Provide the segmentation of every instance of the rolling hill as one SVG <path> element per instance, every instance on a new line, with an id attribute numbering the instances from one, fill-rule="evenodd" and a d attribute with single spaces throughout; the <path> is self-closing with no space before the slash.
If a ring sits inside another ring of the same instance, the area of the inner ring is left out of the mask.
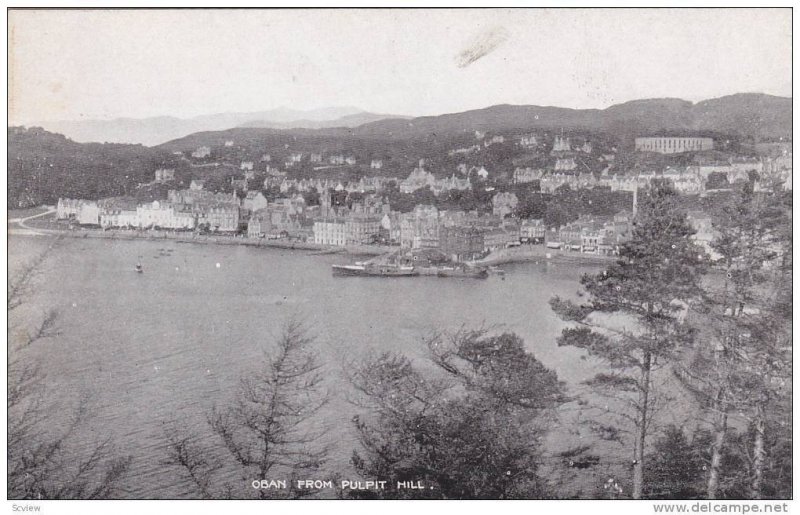
<path id="1" fill-rule="evenodd" d="M 354 129 L 351 134 L 358 137 L 412 138 L 477 130 L 487 131 L 579 129 L 614 133 L 622 139 L 645 133 L 680 133 L 707 132 L 761 140 L 784 138 L 791 139 L 792 99 L 761 94 L 737 94 L 694 104 L 680 99 L 654 99 L 638 100 L 612 106 L 605 109 L 570 109 L 557 107 L 500 105 L 459 113 L 415 118 L 408 120 L 383 120 L 365 124 Z"/>

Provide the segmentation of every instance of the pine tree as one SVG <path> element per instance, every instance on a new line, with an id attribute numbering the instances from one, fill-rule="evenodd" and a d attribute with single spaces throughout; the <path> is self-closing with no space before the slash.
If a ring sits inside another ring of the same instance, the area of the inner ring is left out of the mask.
<path id="1" fill-rule="evenodd" d="M 581 283 L 589 300 L 580 304 L 556 297 L 551 300 L 551 306 L 560 317 L 576 324 L 563 330 L 558 344 L 579 347 L 606 364 L 612 371 L 598 374 L 588 382 L 595 394 L 612 398 L 620 404 L 619 414 L 634 435 L 633 456 L 633 498 L 642 498 L 643 490 L 646 445 L 658 399 L 652 376 L 657 369 L 674 361 L 679 351 L 691 341 L 693 332 L 681 322 L 685 306 L 700 294 L 699 279 L 707 259 L 690 238 L 694 232 L 685 215 L 678 207 L 675 191 L 663 184 L 655 183 L 641 198 L 630 241 L 621 245 L 619 260 L 600 274 L 583 276 Z"/>
<path id="2" fill-rule="evenodd" d="M 728 433 L 728 418 L 731 410 L 752 406 L 756 412 L 764 409 L 766 398 L 754 398 L 754 392 L 765 390 L 752 383 L 758 378 L 752 372 L 754 351 L 761 353 L 772 347 L 765 342 L 774 336 L 766 332 L 781 325 L 768 322 L 769 284 L 780 267 L 774 266 L 779 256 L 778 238 L 784 221 L 780 203 L 775 203 L 775 194 L 757 193 L 745 186 L 728 204 L 722 206 L 714 224 L 717 236 L 712 246 L 720 258 L 705 280 L 702 301 L 695 304 L 694 311 L 699 317 L 698 326 L 702 327 L 702 337 L 685 365 L 675 367 L 678 375 L 694 394 L 711 417 L 712 436 L 706 494 L 709 499 L 717 498 L 720 485 L 722 455 Z M 760 372 L 770 372 L 760 367 Z"/>
<path id="3" fill-rule="evenodd" d="M 646 471 L 645 492 L 648 499 L 693 499 L 701 497 L 703 492 L 702 481 L 704 461 L 693 442 L 689 440 L 681 428 L 674 426 L 667 426 L 660 438 L 653 444 L 653 452 L 648 455 L 648 467 Z"/>

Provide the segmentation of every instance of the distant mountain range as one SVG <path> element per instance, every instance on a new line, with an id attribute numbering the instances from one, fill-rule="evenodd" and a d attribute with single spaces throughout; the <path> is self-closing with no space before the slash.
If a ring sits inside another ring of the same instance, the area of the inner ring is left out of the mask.
<path id="1" fill-rule="evenodd" d="M 279 122 L 268 118 L 263 120 L 255 120 L 244 123 L 238 126 L 239 127 L 285 129 L 311 129 L 334 128 L 340 127 L 351 128 L 365 124 L 382 120 L 393 119 L 401 120 L 408 119 L 412 117 L 379 114 L 364 112 L 360 112 L 329 120 L 299 119 L 287 122 Z"/>
<path id="2" fill-rule="evenodd" d="M 285 108 L 246 113 L 227 113 L 206 115 L 185 119 L 167 116 L 137 119 L 133 118 L 120 118 L 109 120 L 87 120 L 42 122 L 34 124 L 52 132 L 62 134 L 77 142 L 100 142 L 141 144 L 149 146 L 156 145 L 197 132 L 223 130 L 241 126 L 283 129 L 303 128 L 312 129 L 331 127 L 351 127 L 388 118 L 405 118 L 400 116 L 374 114 L 352 107 L 333 107 L 304 111 Z"/>
<path id="3" fill-rule="evenodd" d="M 197 133 L 210 133 L 238 128 L 257 128 L 299 131 L 307 135 L 309 130 L 315 130 L 319 136 L 394 139 L 406 139 L 469 132 L 476 130 L 488 131 L 577 129 L 608 132 L 624 139 L 643 134 L 672 133 L 701 133 L 724 134 L 758 140 L 792 139 L 792 99 L 762 94 L 736 94 L 695 103 L 673 98 L 636 100 L 611 106 L 605 109 L 579 109 L 526 105 L 500 105 L 458 113 L 412 118 L 394 115 L 369 113 L 353 107 L 336 107 L 305 111 L 282 108 L 259 112 L 214 114 L 185 119 L 170 117 L 50 122 L 38 124 L 49 131 L 63 134 L 77 142 L 103 142 L 136 143 L 153 146 Z"/>
<path id="4" fill-rule="evenodd" d="M 642 134 L 708 132 L 762 140 L 792 137 L 792 99 L 762 94 L 737 94 L 695 103 L 678 99 L 654 99 L 638 100 L 612 106 L 605 109 L 575 109 L 535 106 L 501 105 L 459 113 L 415 118 L 407 120 L 387 119 L 361 125 L 347 132 L 354 137 L 411 138 L 477 130 L 485 131 L 581 129 L 608 132 L 623 138 Z"/>
<path id="5" fill-rule="evenodd" d="M 606 133 L 631 144 L 633 137 L 643 135 L 695 135 L 702 134 L 718 137 L 727 135 L 757 141 L 785 139 L 792 140 L 792 99 L 762 94 L 737 94 L 695 103 L 679 99 L 648 99 L 632 101 L 611 106 L 605 109 L 574 109 L 544 106 L 500 105 L 458 113 L 412 118 L 384 118 L 366 123 L 331 127 L 318 124 L 318 130 L 298 129 L 283 132 L 296 135 L 355 139 L 411 139 L 448 137 L 477 130 L 502 133 L 541 130 L 586 130 Z M 242 128 L 221 134 L 212 132 L 191 135 L 189 139 L 193 143 L 214 145 L 222 137 L 231 138 Z M 257 137 L 258 133 L 248 130 L 248 138 Z M 265 130 L 262 136 L 269 137 L 272 132 Z M 250 129 L 264 125 L 247 124 Z M 174 146 L 179 142 L 173 141 L 165 146 Z"/>

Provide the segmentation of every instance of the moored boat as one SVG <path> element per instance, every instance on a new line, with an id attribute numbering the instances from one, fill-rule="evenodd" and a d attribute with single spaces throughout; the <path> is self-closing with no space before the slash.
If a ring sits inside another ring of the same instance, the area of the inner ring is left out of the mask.
<path id="1" fill-rule="evenodd" d="M 355 264 L 353 265 L 332 265 L 333 275 L 346 276 L 369 276 L 392 277 L 403 277 L 419 275 L 412 266 L 402 266 L 383 264 Z"/>
<path id="2" fill-rule="evenodd" d="M 440 277 L 475 278 L 488 278 L 488 272 L 486 268 L 478 267 L 441 267 L 438 271 L 437 276 Z"/>
<path id="3" fill-rule="evenodd" d="M 332 265 L 334 275 L 352 275 L 356 276 L 361 275 L 365 275 L 365 266 L 361 265 Z"/>

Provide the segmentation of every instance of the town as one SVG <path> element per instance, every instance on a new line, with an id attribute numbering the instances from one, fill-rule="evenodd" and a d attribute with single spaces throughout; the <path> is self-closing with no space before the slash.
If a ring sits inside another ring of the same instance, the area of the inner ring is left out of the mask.
<path id="1" fill-rule="evenodd" d="M 221 186 L 219 180 L 190 178 L 188 188 L 178 189 L 175 168 L 154 169 L 152 182 L 137 187 L 167 186 L 166 197 L 144 202 L 132 197 L 115 197 L 96 200 L 58 198 L 56 219 L 68 225 L 110 231 L 157 231 L 174 235 L 209 234 L 259 240 L 297 241 L 320 247 L 436 249 L 456 263 L 482 259 L 492 252 L 523 245 L 539 245 L 550 251 L 592 256 L 613 256 L 630 235 L 638 192 L 658 180 L 667 182 L 680 194 L 692 200 L 723 193 L 743 184 L 751 184 L 755 192 L 772 188 L 791 189 L 792 155 L 790 145 L 773 144 L 759 150 L 761 154 L 715 151 L 715 140 L 708 137 L 635 137 L 632 151 L 622 156 L 615 146 L 596 145 L 587 138 L 534 132 L 508 137 L 474 131 L 475 145 L 448 150 L 448 157 L 472 156 L 448 171 L 429 163 L 442 159 L 421 157 L 406 177 L 365 174 L 351 180 L 324 177 L 330 172 L 358 174 L 358 158 L 346 153 L 286 151 L 282 157 L 264 154 L 257 159 L 231 161 L 238 154 L 234 140 L 224 140 L 218 149 L 205 146 L 190 151 L 173 153 L 195 169 L 238 168 Z M 596 200 L 616 194 L 618 210 L 595 215 L 590 208 L 558 220 L 549 220 L 524 205 L 527 196 L 537 196 L 558 205 L 560 193 L 594 192 Z M 536 162 L 538 166 L 517 166 L 512 170 L 494 170 L 479 164 L 481 153 L 500 145 L 512 148 L 515 162 Z M 708 251 L 714 237 L 710 214 L 694 208 L 687 215 L 696 232 L 693 238 Z M 368 171 L 381 173 L 385 160 L 378 157 L 369 159 Z M 459 205 L 469 195 L 486 199 L 479 207 Z M 300 168 L 318 176 L 298 178 Z M 392 199 L 399 200 L 406 209 L 394 209 Z M 436 206 L 442 198 L 450 200 L 444 208 Z M 627 170 L 623 158 L 634 164 Z"/>

